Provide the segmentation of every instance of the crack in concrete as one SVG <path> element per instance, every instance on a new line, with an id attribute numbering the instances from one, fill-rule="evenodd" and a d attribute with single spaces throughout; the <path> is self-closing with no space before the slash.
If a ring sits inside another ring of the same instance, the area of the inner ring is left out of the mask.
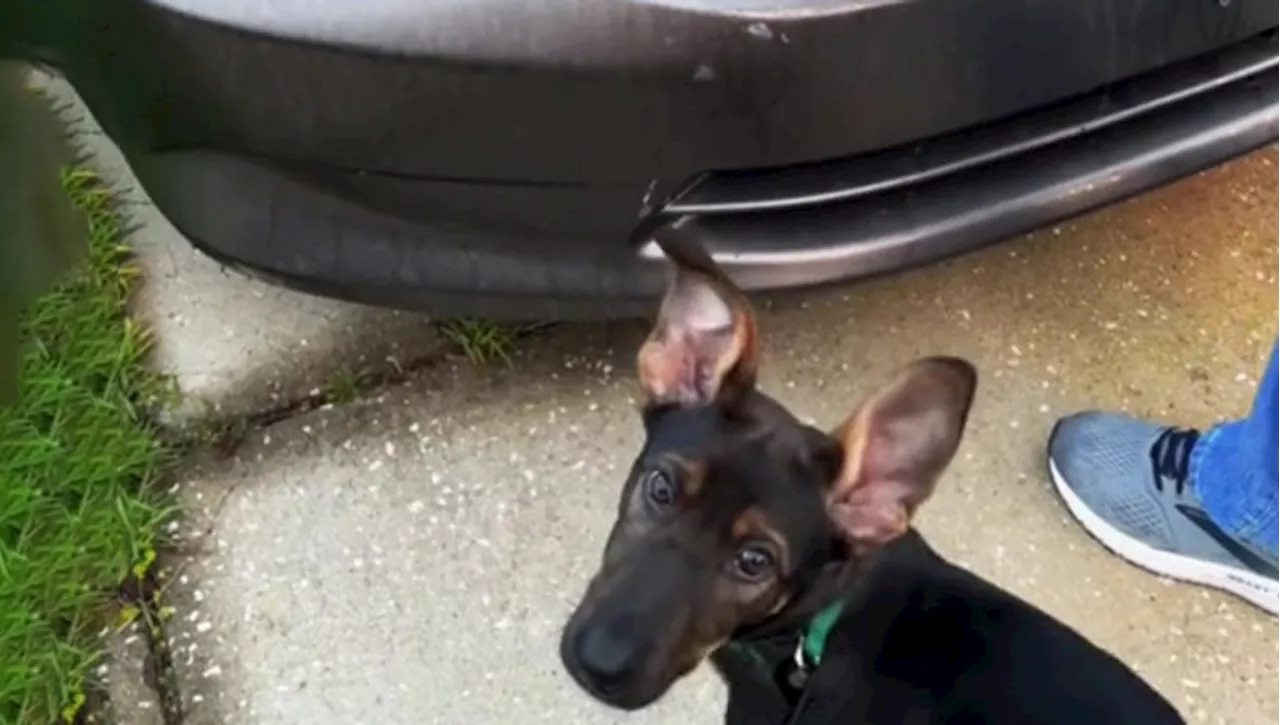
<path id="1" fill-rule="evenodd" d="M 145 647 L 139 672 L 121 673 L 122 663 L 117 661 L 112 677 L 129 676 L 140 691 L 148 691 L 159 705 L 160 721 L 165 725 L 183 725 L 185 717 L 164 623 L 168 615 L 163 604 L 163 596 L 167 583 L 161 585 L 157 567 L 153 565 L 140 577 L 132 571 L 121 586 L 119 596 L 123 606 L 136 608 L 135 631 L 139 630 Z M 111 702 L 111 707 L 116 710 L 134 703 Z"/>
<path id="2" fill-rule="evenodd" d="M 229 459 L 251 432 L 260 431 L 276 424 L 322 408 L 327 405 L 338 405 L 363 397 L 382 389 L 408 381 L 414 375 L 442 363 L 463 350 L 457 343 L 442 343 L 438 350 L 404 364 L 393 363 L 390 367 L 358 375 L 349 394 L 339 394 L 332 390 L 321 389 L 298 399 L 283 401 L 278 405 L 218 423 L 217 428 L 211 435 L 212 449 L 219 459 Z M 552 329 L 561 323 L 548 322 L 523 326 L 514 332 L 515 341 L 519 342 Z M 201 446 L 209 442 L 207 438 L 188 443 Z M 223 495 L 216 509 L 220 507 L 233 489 Z"/>

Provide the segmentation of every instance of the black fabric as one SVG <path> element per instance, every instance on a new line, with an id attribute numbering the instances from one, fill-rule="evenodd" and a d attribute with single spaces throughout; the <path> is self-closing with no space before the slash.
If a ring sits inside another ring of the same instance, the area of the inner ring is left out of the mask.
<path id="1" fill-rule="evenodd" d="M 727 683 L 729 690 L 728 706 L 725 715 L 725 723 L 729 725 L 783 725 L 801 694 L 785 687 L 779 676 L 792 660 L 799 636 L 798 632 L 745 643 L 730 643 L 713 655 L 713 662 Z"/>

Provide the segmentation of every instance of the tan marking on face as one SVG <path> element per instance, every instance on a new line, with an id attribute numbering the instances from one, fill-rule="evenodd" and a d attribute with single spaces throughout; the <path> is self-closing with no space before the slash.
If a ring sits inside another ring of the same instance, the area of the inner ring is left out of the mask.
<path id="1" fill-rule="evenodd" d="M 684 474 L 680 483 L 681 496 L 691 499 L 695 498 L 703 491 L 706 481 L 706 466 L 702 462 L 689 460 L 673 454 L 670 458 Z"/>
<path id="2" fill-rule="evenodd" d="M 725 645 L 728 641 L 729 637 L 723 637 L 700 649 L 696 659 L 699 663 L 704 660 Z"/>
<path id="3" fill-rule="evenodd" d="M 749 538 L 756 530 L 759 513 L 757 509 L 753 507 L 741 513 L 734 521 L 731 529 L 731 533 L 735 541 L 740 541 Z"/>
<path id="4" fill-rule="evenodd" d="M 790 603 L 791 599 L 789 593 L 784 592 L 773 605 L 769 611 L 769 616 L 775 615 L 781 611 Z"/>
<path id="5" fill-rule="evenodd" d="M 771 524 L 765 510 L 754 506 L 746 510 L 735 519 L 731 530 L 736 542 L 762 538 L 771 541 L 777 549 L 777 564 L 780 568 L 778 573 L 783 574 L 782 570 L 789 558 L 789 547 L 786 538 Z"/>
<path id="6" fill-rule="evenodd" d="M 736 540 L 740 541 L 751 538 L 764 538 L 770 540 L 780 548 L 780 554 L 786 555 L 788 549 L 786 539 L 770 523 L 767 515 L 761 508 L 753 506 L 741 513 L 734 522 L 732 529 L 732 533 Z"/>

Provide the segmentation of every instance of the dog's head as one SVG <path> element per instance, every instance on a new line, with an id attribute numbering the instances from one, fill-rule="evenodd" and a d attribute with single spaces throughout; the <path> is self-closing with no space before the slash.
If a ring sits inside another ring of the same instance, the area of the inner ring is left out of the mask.
<path id="1" fill-rule="evenodd" d="M 607 543 L 601 567 L 562 633 L 561 658 L 573 678 L 597 699 L 616 707 L 635 710 L 654 702 L 678 679 L 736 634 L 779 620 L 805 607 L 827 581 L 844 580 L 883 545 L 904 533 L 958 447 L 976 384 L 973 366 L 951 357 L 915 361 L 860 404 L 840 427 L 830 434 L 804 424 L 756 388 L 757 329 L 748 300 L 698 247 L 680 238 L 678 230 L 660 242 L 675 268 L 654 328 L 638 354 L 646 441 L 623 486 L 616 522 Z"/>

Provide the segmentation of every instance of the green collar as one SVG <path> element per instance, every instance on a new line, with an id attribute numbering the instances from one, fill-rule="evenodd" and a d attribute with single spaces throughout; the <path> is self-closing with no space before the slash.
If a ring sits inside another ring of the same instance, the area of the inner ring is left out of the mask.
<path id="1" fill-rule="evenodd" d="M 822 609 L 810 619 L 799 639 L 794 656 L 794 664 L 802 673 L 818 667 L 823 657 L 830 632 L 840 617 L 846 604 L 845 600 L 839 600 Z M 749 644 L 730 641 L 727 646 L 740 652 L 744 652 L 762 666 L 767 665 L 761 653 Z"/>
<path id="2" fill-rule="evenodd" d="M 818 612 L 809 622 L 802 635 L 800 647 L 807 660 L 815 667 L 820 663 L 824 653 L 829 634 L 843 612 L 845 603 L 842 599 L 837 601 Z"/>

